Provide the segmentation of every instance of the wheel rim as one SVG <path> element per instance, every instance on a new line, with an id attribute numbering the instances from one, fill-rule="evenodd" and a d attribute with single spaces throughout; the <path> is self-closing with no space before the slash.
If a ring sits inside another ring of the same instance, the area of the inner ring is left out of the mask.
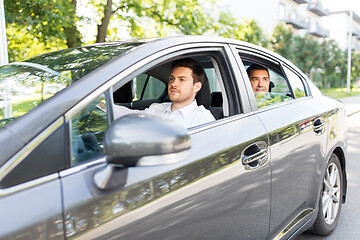
<path id="1" fill-rule="evenodd" d="M 336 164 L 332 163 L 328 166 L 325 176 L 323 184 L 322 203 L 322 210 L 326 223 L 330 225 L 334 222 L 337 216 L 339 209 L 340 205 L 341 193 L 341 181 L 340 176 L 339 169 Z"/>

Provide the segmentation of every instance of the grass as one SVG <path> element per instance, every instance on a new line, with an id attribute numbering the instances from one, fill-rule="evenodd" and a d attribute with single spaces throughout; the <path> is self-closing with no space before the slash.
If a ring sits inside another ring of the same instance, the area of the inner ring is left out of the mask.
<path id="1" fill-rule="evenodd" d="M 360 95 L 360 88 L 353 88 L 350 90 L 350 94 L 347 94 L 347 88 L 330 88 L 326 89 L 321 89 L 322 92 L 326 95 L 336 98 L 342 98 L 352 96 Z"/>
<path id="2" fill-rule="evenodd" d="M 34 95 L 27 96 L 23 96 L 13 97 L 12 102 L 12 117 L 19 117 L 25 114 L 38 105 L 42 102 L 41 99 L 41 94 L 32 94 Z M 52 95 L 45 94 L 47 95 L 43 95 L 44 101 Z M 3 117 L 3 113 L 0 108 L 0 119 L 4 118 Z"/>

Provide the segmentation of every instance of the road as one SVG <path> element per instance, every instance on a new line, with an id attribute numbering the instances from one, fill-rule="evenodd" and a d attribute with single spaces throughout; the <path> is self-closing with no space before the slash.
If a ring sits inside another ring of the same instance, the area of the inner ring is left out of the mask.
<path id="1" fill-rule="evenodd" d="M 360 165 L 360 112 L 355 113 L 351 112 L 347 122 L 348 126 L 348 139 L 347 162 L 347 168 L 348 190 L 346 203 L 342 206 L 342 210 L 337 227 L 332 234 L 326 237 L 319 237 L 304 233 L 295 239 L 298 240 L 317 240 L 321 239 L 330 240 L 359 239 L 360 235 L 360 217 L 359 219 L 360 213 Z M 355 107 L 356 103 L 351 103 L 351 107 Z M 360 98 L 358 103 L 360 106 Z"/>

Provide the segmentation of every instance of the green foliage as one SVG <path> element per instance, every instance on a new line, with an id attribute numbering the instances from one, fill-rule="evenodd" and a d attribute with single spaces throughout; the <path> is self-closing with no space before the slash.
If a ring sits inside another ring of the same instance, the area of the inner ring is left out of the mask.
<path id="1" fill-rule="evenodd" d="M 273 50 L 289 60 L 297 66 L 305 73 L 311 76 L 320 86 L 327 87 L 328 85 L 333 86 L 341 86 L 346 74 L 346 63 L 343 51 L 342 52 L 335 41 L 325 39 L 321 42 L 308 35 L 300 36 L 293 35 L 293 31 L 292 27 L 287 25 L 284 23 L 279 23 L 275 28 L 272 37 L 272 44 Z"/>
<path id="2" fill-rule="evenodd" d="M 76 22 L 74 8 L 71 1 L 65 0 L 5 0 L 4 2 L 6 21 L 8 25 L 11 25 L 19 30 L 23 29 L 35 38 L 39 39 L 40 42 L 46 43 L 53 40 L 53 37 L 65 40 L 65 36 L 64 29 L 73 26 Z"/>
<path id="3" fill-rule="evenodd" d="M 137 38 L 156 37 L 178 34 L 184 34 L 188 35 L 197 34 L 202 34 L 211 29 L 213 20 L 205 11 L 198 0 L 137 0 L 115 1 L 102 1 L 101 3 L 96 0 L 92 0 L 90 3 L 96 10 L 98 14 L 95 19 L 90 20 L 89 23 L 95 20 L 98 27 L 98 33 L 105 23 L 106 18 L 104 10 L 111 4 L 111 15 L 109 19 L 106 40 L 116 40 L 116 36 L 111 33 L 125 31 L 132 37 Z"/>
<path id="4" fill-rule="evenodd" d="M 219 22 L 215 27 L 215 31 L 221 36 L 225 37 L 244 41 L 265 47 L 269 47 L 269 41 L 266 37 L 259 25 L 253 20 L 243 19 L 240 25 L 235 18 L 231 14 L 227 13 L 221 13 Z"/>
<path id="5" fill-rule="evenodd" d="M 325 89 L 321 89 L 321 90 L 325 95 L 330 96 L 336 98 L 344 98 L 344 97 L 360 95 L 360 90 L 359 88 L 355 88 L 351 89 L 350 94 L 349 96 L 347 93 L 347 89 L 345 88 L 329 88 Z"/>
<path id="6" fill-rule="evenodd" d="M 23 60 L 35 55 L 46 52 L 60 49 L 66 47 L 67 40 L 66 29 L 70 28 L 76 24 L 76 18 L 74 6 L 72 5 L 71 1 L 65 0 L 56 1 L 52 0 L 5 0 L 4 5 L 6 14 L 7 32 L 9 52 L 9 62 Z"/>
<path id="7" fill-rule="evenodd" d="M 257 103 L 258 108 L 260 108 L 285 101 L 290 99 L 292 98 L 286 95 L 287 94 L 279 93 L 255 93 L 255 96 Z"/>
<path id="8" fill-rule="evenodd" d="M 142 38 L 178 35 L 208 34 L 221 36 L 245 41 L 271 49 L 291 61 L 307 74 L 318 78 L 320 86 L 343 86 L 347 71 L 346 60 L 347 53 L 342 51 L 334 41 L 326 40 L 322 42 L 314 39 L 310 35 L 300 36 L 294 36 L 292 27 L 282 22 L 275 27 L 271 39 L 267 37 L 257 23 L 250 19 L 237 20 L 230 12 L 220 12 L 215 0 L 61 0 L 5 0 L 4 4 L 6 13 L 7 31 L 10 62 L 23 60 L 37 54 L 62 48 L 72 47 L 95 42 L 119 40 L 126 38 Z M 351 77 L 354 81 L 360 74 L 360 57 L 359 52 L 352 52 L 352 69 Z M 82 38 L 79 30 L 83 30 L 90 26 L 95 30 L 90 38 Z M 82 9 L 87 11 L 76 11 Z M 96 31 L 93 26 L 97 26 Z"/>
<path id="9" fill-rule="evenodd" d="M 293 45 L 293 39 L 294 37 L 293 33 L 293 29 L 290 25 L 286 25 L 284 22 L 280 22 L 275 28 L 272 36 L 272 40 L 271 41 L 273 50 L 285 58 L 289 59 L 293 59 L 294 58 L 293 51 L 294 46 Z"/>
<path id="10" fill-rule="evenodd" d="M 352 62 L 351 75 L 351 80 L 360 80 L 360 51 L 352 51 L 352 57 L 351 64 Z"/>
<path id="11" fill-rule="evenodd" d="M 311 69 L 316 69 L 320 67 L 321 53 L 320 44 L 315 40 L 307 36 L 303 37 L 299 36 L 295 36 L 294 39 L 294 46 L 293 51 L 294 57 L 292 60 L 296 63 L 298 67 L 304 71 L 306 73 L 310 73 Z"/>
<path id="12" fill-rule="evenodd" d="M 340 49 L 337 44 L 334 40 L 325 40 L 320 44 L 321 48 L 321 53 L 320 68 L 322 69 L 321 73 L 323 78 L 323 84 L 322 84 L 324 88 L 327 88 L 328 84 L 328 80 L 333 80 L 329 83 L 334 86 L 336 78 L 329 78 L 330 76 L 334 76 L 338 75 L 338 72 L 345 70 L 341 68 L 340 67 L 344 58 L 343 52 Z"/>
<path id="13" fill-rule="evenodd" d="M 66 44 L 58 38 L 52 38 L 52 40 L 45 43 L 40 40 L 32 35 L 27 31 L 23 29 L 18 28 L 15 24 L 11 25 L 8 25 L 7 30 L 8 49 L 9 57 L 9 62 L 13 62 L 20 61 L 30 58 L 32 56 L 38 55 L 43 53 L 57 50 L 62 48 L 66 48 Z"/>

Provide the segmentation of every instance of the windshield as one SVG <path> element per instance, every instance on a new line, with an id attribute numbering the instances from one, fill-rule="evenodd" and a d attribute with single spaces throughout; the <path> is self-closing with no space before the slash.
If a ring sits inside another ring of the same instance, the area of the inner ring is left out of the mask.
<path id="1" fill-rule="evenodd" d="M 40 55 L 23 62 L 18 62 L 5 65 L 0 67 L 0 128 L 4 127 L 15 119 L 25 114 L 40 104 L 88 73 L 125 52 L 143 43 L 115 43 L 117 44 L 96 45 L 64 50 Z"/>

